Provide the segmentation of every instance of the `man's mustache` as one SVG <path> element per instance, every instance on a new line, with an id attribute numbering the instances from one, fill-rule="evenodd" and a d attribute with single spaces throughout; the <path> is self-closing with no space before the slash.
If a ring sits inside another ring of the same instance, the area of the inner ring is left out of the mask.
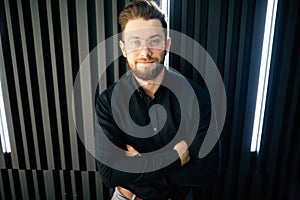
<path id="1" fill-rule="evenodd" d="M 159 62 L 159 59 L 155 58 L 152 58 L 148 59 L 138 59 L 134 62 L 136 63 L 141 62 Z"/>

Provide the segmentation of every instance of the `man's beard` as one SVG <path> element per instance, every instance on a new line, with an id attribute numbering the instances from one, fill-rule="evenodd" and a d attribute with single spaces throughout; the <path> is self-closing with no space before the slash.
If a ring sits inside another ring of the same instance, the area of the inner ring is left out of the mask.
<path id="1" fill-rule="evenodd" d="M 144 81 L 154 80 L 160 73 L 164 68 L 164 59 L 162 59 L 159 63 L 159 60 L 158 59 L 154 59 L 154 61 L 155 67 L 149 67 L 149 69 L 144 70 L 146 69 L 139 70 L 137 66 L 137 62 L 135 62 L 135 67 L 131 70 L 133 75 L 139 79 L 143 80 Z M 142 60 L 145 61 L 147 60 Z"/>

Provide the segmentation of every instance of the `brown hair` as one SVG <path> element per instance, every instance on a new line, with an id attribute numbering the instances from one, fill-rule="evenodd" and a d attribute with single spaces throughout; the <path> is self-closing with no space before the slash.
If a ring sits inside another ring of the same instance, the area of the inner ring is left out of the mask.
<path id="1" fill-rule="evenodd" d="M 161 22 L 162 26 L 164 29 L 165 37 L 166 35 L 167 24 L 165 20 L 165 16 L 162 12 L 158 6 L 155 1 L 149 0 L 134 0 L 130 2 L 129 2 L 121 12 L 119 15 L 119 23 L 121 27 L 122 31 L 124 31 L 125 27 L 129 20 L 140 18 L 142 18 L 146 20 L 153 19 L 159 19 Z"/>

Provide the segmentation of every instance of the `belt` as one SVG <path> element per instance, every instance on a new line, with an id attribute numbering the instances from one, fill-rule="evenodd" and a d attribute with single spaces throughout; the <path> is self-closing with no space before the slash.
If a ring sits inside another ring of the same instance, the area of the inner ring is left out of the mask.
<path id="1" fill-rule="evenodd" d="M 118 186 L 117 188 L 124 196 L 130 200 L 141 200 L 143 199 L 138 197 L 130 191 L 122 187 Z"/>

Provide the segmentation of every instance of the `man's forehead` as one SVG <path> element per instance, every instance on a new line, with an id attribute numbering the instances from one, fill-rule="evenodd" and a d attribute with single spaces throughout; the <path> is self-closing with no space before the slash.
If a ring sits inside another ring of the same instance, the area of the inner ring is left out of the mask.
<path id="1" fill-rule="evenodd" d="M 164 35 L 164 30 L 160 21 L 161 20 L 156 19 L 152 19 L 146 20 L 142 18 L 136 18 L 138 19 L 133 19 L 128 21 L 123 32 L 123 37 L 125 38 L 135 36 L 143 37 L 147 37 L 158 34 L 162 36 Z"/>
<path id="2" fill-rule="evenodd" d="M 159 28 L 145 27 L 146 28 L 137 29 L 129 31 L 126 31 L 126 29 L 123 33 L 123 37 L 126 38 L 133 38 L 131 37 L 138 38 L 148 38 L 154 36 L 159 36 L 164 37 L 164 33 L 163 28 Z"/>

